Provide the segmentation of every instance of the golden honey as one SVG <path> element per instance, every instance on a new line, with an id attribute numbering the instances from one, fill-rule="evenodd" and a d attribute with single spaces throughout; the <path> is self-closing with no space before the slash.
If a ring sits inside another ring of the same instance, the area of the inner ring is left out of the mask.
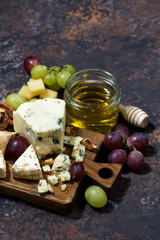
<path id="1" fill-rule="evenodd" d="M 118 106 L 120 99 L 120 89 L 118 81 L 109 73 L 105 71 L 97 69 L 86 69 L 88 70 L 83 70 L 77 73 L 70 77 L 66 84 L 64 94 L 64 98 L 66 102 L 67 122 L 71 125 L 81 128 L 91 129 L 97 132 L 100 132 L 104 134 L 108 133 L 115 124 L 116 124 L 118 116 Z"/>

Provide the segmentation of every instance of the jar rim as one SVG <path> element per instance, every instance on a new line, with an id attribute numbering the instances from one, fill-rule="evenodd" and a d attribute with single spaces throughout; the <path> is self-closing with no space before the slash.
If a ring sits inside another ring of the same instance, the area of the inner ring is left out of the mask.
<path id="1" fill-rule="evenodd" d="M 69 94 L 68 89 L 70 90 L 70 84 L 72 87 L 72 79 L 74 79 L 77 75 L 77 77 L 84 74 L 90 74 L 87 76 L 92 76 L 91 73 L 98 73 L 102 75 L 104 77 L 110 77 L 110 79 L 114 81 L 115 87 L 114 85 L 115 94 L 108 100 L 104 100 L 104 101 L 97 104 L 98 103 L 90 103 L 84 102 L 75 98 L 73 97 L 75 96 L 70 95 L 70 100 L 72 103 L 74 99 L 74 106 L 77 105 L 78 107 L 87 108 L 90 106 L 94 107 L 98 105 L 98 109 L 100 109 L 104 107 L 106 108 L 105 102 L 106 103 L 108 103 L 108 106 L 106 107 L 110 108 L 115 107 L 115 101 L 117 105 L 118 104 L 120 100 L 121 91 L 119 81 L 110 73 L 105 70 L 96 68 L 97 69 L 85 69 L 78 71 L 75 73 L 67 80 L 66 85 L 64 91 L 65 96 L 66 98 Z M 81 105 L 78 104 L 82 103 L 81 104 Z"/>

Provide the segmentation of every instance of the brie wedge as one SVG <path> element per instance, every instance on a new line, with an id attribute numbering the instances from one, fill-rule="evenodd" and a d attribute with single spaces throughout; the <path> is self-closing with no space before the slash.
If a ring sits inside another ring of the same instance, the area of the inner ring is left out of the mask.
<path id="1" fill-rule="evenodd" d="M 40 166 L 39 161 L 35 152 L 32 145 L 30 145 L 26 150 L 17 160 L 12 167 L 12 169 L 13 177 L 18 178 L 20 178 L 32 180 L 38 180 L 42 178 L 42 171 Z"/>

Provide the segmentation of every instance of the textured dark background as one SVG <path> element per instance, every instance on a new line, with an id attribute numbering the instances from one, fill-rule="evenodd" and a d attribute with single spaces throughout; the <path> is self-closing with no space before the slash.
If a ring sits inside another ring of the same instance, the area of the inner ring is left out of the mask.
<path id="1" fill-rule="evenodd" d="M 30 55 L 36 55 L 48 67 L 57 64 L 73 64 L 77 70 L 88 68 L 101 68 L 110 72 L 119 80 L 122 90 L 122 103 L 137 106 L 147 111 L 150 117 L 150 122 L 146 129 L 140 130 L 148 134 L 150 141 L 150 146 L 145 150 L 146 163 L 140 172 L 124 172 L 117 188 L 108 203 L 103 209 L 97 210 L 90 207 L 84 200 L 84 191 L 87 184 L 86 181 L 78 195 L 76 204 L 72 213 L 66 216 L 59 213 L 42 208 L 13 197 L 0 195 L 0 240 L 33 239 L 43 239 L 47 240 L 54 239 L 86 239 L 93 240 L 97 239 L 120 240 L 141 239 L 158 240 L 160 233 L 159 226 L 160 220 L 159 207 L 160 155 L 159 147 L 160 139 L 160 86 L 160 0 L 154 0 L 92 0 L 85 1 L 63 0 L 58 1 L 44 0 L 33 1 L 29 0 L 0 0 L 0 99 L 4 99 L 10 92 L 17 92 L 21 85 L 27 81 L 28 77 L 23 68 L 23 59 Z M 130 131 L 138 131 L 129 125 Z M 119 122 L 124 120 L 119 118 Z"/>

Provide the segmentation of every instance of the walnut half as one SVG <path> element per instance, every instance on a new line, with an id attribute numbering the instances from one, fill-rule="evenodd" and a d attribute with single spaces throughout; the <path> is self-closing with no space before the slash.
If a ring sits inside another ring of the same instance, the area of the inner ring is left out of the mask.
<path id="1" fill-rule="evenodd" d="M 5 102 L 1 101 L 0 102 L 0 129 L 1 131 L 5 130 L 8 126 L 8 125 L 12 126 L 13 124 L 13 107 L 6 104 Z"/>

